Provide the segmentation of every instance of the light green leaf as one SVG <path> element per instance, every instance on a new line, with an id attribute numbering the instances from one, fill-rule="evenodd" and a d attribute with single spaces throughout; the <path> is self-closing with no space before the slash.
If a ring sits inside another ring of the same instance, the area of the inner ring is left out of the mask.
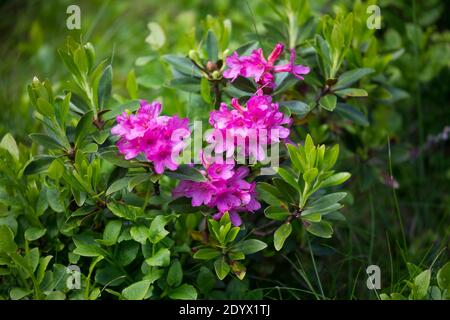
<path id="1" fill-rule="evenodd" d="M 9 133 L 8 133 L 4 135 L 0 143 L 0 148 L 1 148 L 9 152 L 13 158 L 17 161 L 19 160 L 19 150 L 17 146 L 16 142 L 12 135 Z"/>
<path id="2" fill-rule="evenodd" d="M 300 192 L 301 192 L 300 186 L 299 185 L 297 181 L 297 177 L 296 174 L 291 171 L 290 170 L 279 167 L 274 169 L 276 170 L 275 171 L 282 177 L 284 181 L 288 183 L 295 189 Z"/>
<path id="3" fill-rule="evenodd" d="M 327 96 L 323 96 L 319 101 L 320 106 L 325 109 L 329 111 L 333 111 L 335 109 L 337 101 L 337 97 L 334 95 L 325 95 Z"/>
<path id="4" fill-rule="evenodd" d="M 7 253 L 14 252 L 17 250 L 17 246 L 15 242 L 14 241 L 14 235 L 12 231 L 8 226 L 4 225 L 0 225 L 0 253 Z"/>
<path id="5" fill-rule="evenodd" d="M 235 244 L 234 249 L 236 249 L 240 251 L 246 255 L 255 253 L 264 249 L 267 247 L 267 244 L 262 241 L 255 239 L 248 239 L 250 240 L 246 240 L 239 242 L 236 246 Z"/>
<path id="6" fill-rule="evenodd" d="M 128 300 L 143 300 L 145 297 L 150 287 L 151 283 L 149 280 L 143 280 L 138 282 L 136 282 L 122 290 L 122 295 L 123 297 Z"/>
<path id="7" fill-rule="evenodd" d="M 336 92 L 334 93 L 343 98 L 354 97 L 364 97 L 368 96 L 368 94 L 366 90 L 358 88 L 347 88 L 342 90 L 334 91 Z"/>
<path id="8" fill-rule="evenodd" d="M 321 183 L 321 187 L 326 187 L 339 185 L 343 183 L 349 179 L 351 175 L 350 173 L 346 172 L 340 172 L 342 173 L 337 173 L 326 179 Z"/>
<path id="9" fill-rule="evenodd" d="M 149 229 L 144 225 L 134 225 L 136 226 L 132 226 L 130 230 L 130 234 L 133 239 L 134 240 L 144 245 L 149 235 Z"/>
<path id="10" fill-rule="evenodd" d="M 222 280 L 227 276 L 230 271 L 230 267 L 225 260 L 225 258 L 219 258 L 214 262 L 214 266 L 217 277 L 221 280 Z"/>
<path id="11" fill-rule="evenodd" d="M 145 261 L 148 265 L 153 266 L 158 266 L 160 267 L 169 265 L 170 261 L 170 251 L 166 248 L 161 248 L 151 257 L 146 259 Z"/>
<path id="12" fill-rule="evenodd" d="M 213 259 L 221 255 L 221 252 L 215 249 L 209 248 L 203 248 L 201 249 L 200 249 L 195 253 L 193 257 L 196 259 L 207 260 Z"/>
<path id="13" fill-rule="evenodd" d="M 322 220 L 323 221 L 317 222 L 313 222 L 307 227 L 306 228 L 307 231 L 316 236 L 324 238 L 331 238 L 332 234 L 333 234 L 333 230 L 330 223 L 327 222 Z"/>
<path id="14" fill-rule="evenodd" d="M 348 87 L 363 77 L 374 72 L 374 70 L 369 68 L 358 68 L 360 69 L 356 69 L 345 72 L 338 77 L 338 82 L 334 85 L 333 89 L 337 90 Z"/>
<path id="15" fill-rule="evenodd" d="M 30 227 L 32 228 L 28 228 L 25 232 L 25 239 L 28 241 L 34 241 L 40 238 L 45 234 L 47 230 L 44 228 Z"/>
<path id="16" fill-rule="evenodd" d="M 156 244 L 167 236 L 169 232 L 164 228 L 165 226 L 169 221 L 165 216 L 159 215 L 154 218 L 150 226 L 148 233 L 148 237 L 150 241 L 154 244 Z"/>
<path id="17" fill-rule="evenodd" d="M 192 285 L 184 284 L 179 287 L 169 292 L 169 296 L 171 299 L 180 300 L 193 300 L 197 299 L 197 291 Z"/>
<path id="18" fill-rule="evenodd" d="M 280 251 L 282 248 L 286 239 L 288 238 L 292 231 L 292 225 L 288 222 L 282 225 L 275 231 L 274 236 L 274 246 L 277 251 Z"/>
<path id="19" fill-rule="evenodd" d="M 286 219 L 290 214 L 290 212 L 285 207 L 277 206 L 268 206 L 264 211 L 265 216 L 269 219 L 273 220 L 277 220 L 282 221 Z"/>
<path id="20" fill-rule="evenodd" d="M 419 275 L 415 277 L 414 282 L 414 298 L 416 299 L 420 299 L 424 298 L 427 294 L 430 283 L 431 277 L 431 271 L 432 270 L 428 269 L 419 274 Z"/>
<path id="21" fill-rule="evenodd" d="M 437 281 L 440 289 L 445 290 L 450 293 L 450 262 L 447 262 L 437 273 Z"/>

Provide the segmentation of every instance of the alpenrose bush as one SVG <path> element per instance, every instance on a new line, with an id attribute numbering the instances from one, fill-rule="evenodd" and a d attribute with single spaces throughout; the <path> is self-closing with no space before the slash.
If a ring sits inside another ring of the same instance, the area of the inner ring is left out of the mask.
<path id="1" fill-rule="evenodd" d="M 207 31 L 203 49 L 190 51 L 188 57 L 167 55 L 162 58 L 172 67 L 173 77 L 168 86 L 199 95 L 212 110 L 201 119 L 187 119 L 175 114 L 163 114 L 162 102 L 138 99 L 138 86 L 131 72 L 126 85 L 132 101 L 117 94 L 111 99 L 113 71 L 108 59 L 96 63 L 94 47 L 90 43 L 80 44 L 69 39 L 59 53 L 71 76 L 56 94 L 49 82 L 34 78 L 28 89 L 31 104 L 36 108 L 35 116 L 42 124 L 44 132 L 30 135 L 39 153 L 32 156 L 19 148 L 10 134 L 1 141 L 2 165 L 8 168 L 11 183 L 7 192 L 21 202 L 10 204 L 23 210 L 9 224 L 0 224 L 0 263 L 10 299 L 95 299 L 112 295 L 120 299 L 190 299 L 227 296 L 221 289 L 224 283 L 244 280 L 248 268 L 253 271 L 255 262 L 282 250 L 286 241 L 305 241 L 308 234 L 329 239 L 333 233 L 333 223 L 345 219 L 339 211 L 346 193 L 335 189 L 350 177 L 349 173 L 334 170 L 340 148 L 314 144 L 311 135 L 298 135 L 296 120 L 310 113 L 334 109 L 343 89 L 347 96 L 357 96 L 362 89 L 348 88 L 368 73 L 355 70 L 343 72 L 339 68 L 349 44 L 344 43 L 330 51 L 331 39 L 317 36 L 314 45 L 319 68 L 298 64 L 299 55 L 294 46 L 285 52 L 283 43 L 278 43 L 266 59 L 258 43 L 246 44 L 229 55 L 226 28 L 220 33 Z M 295 84 L 305 82 L 310 75 L 322 83 L 319 87 L 306 83 L 317 94 L 309 104 L 296 100 L 286 100 Z M 206 120 L 210 127 L 200 145 L 191 139 L 196 135 L 192 125 L 194 120 Z M 262 291 L 256 288 L 245 291 L 244 298 L 262 298 Z M 340 23 L 334 33 L 345 34 L 350 26 Z M 279 165 L 267 162 L 269 150 Z M 186 102 L 185 109 L 199 108 Z"/>

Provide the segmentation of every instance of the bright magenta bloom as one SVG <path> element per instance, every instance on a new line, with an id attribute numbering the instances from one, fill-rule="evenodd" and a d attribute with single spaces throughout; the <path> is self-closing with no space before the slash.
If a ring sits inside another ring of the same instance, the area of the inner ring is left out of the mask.
<path id="1" fill-rule="evenodd" d="M 202 154 L 202 161 L 205 169 L 201 171 L 207 180 L 203 182 L 198 182 L 186 180 L 181 181 L 177 187 L 173 190 L 173 196 L 176 197 L 184 196 L 192 199 L 192 206 L 198 206 L 205 205 L 211 208 L 217 208 L 219 212 L 212 216 L 215 219 L 220 219 L 225 212 L 229 212 L 231 221 L 234 225 L 239 226 L 242 222 L 238 212 L 252 212 L 259 209 L 261 205 L 256 199 L 255 182 L 249 183 L 243 179 L 249 174 L 249 169 L 245 167 L 235 168 L 234 164 L 218 163 L 211 163 L 205 160 Z"/>
<path id="2" fill-rule="evenodd" d="M 139 110 L 134 114 L 127 114 L 126 112 L 116 117 L 117 125 L 112 128 L 111 133 L 120 137 L 117 146 L 120 153 L 124 154 L 127 160 L 134 158 L 143 153 L 149 161 L 153 163 L 155 172 L 159 174 L 163 173 L 165 169 L 176 170 L 178 166 L 176 159 L 185 146 L 184 139 L 188 137 L 190 133 L 188 126 L 188 119 L 181 119 L 177 116 L 172 117 L 159 115 L 161 111 L 162 107 L 160 103 L 155 101 L 150 104 L 146 100 L 141 100 Z"/>
<path id="3" fill-rule="evenodd" d="M 295 49 L 291 49 L 290 59 L 289 63 L 282 65 L 274 65 L 283 51 L 284 45 L 278 42 L 266 61 L 261 48 L 254 50 L 250 56 L 244 56 L 240 57 L 235 51 L 231 56 L 227 57 L 226 62 L 228 69 L 223 74 L 224 78 L 229 78 L 232 82 L 239 76 L 254 78 L 259 85 L 273 89 L 275 88 L 275 83 L 274 74 L 281 72 L 289 72 L 299 79 L 303 80 L 302 75 L 310 73 L 310 68 L 302 65 L 295 65 L 296 52 Z"/>
<path id="4" fill-rule="evenodd" d="M 226 158 L 232 157 L 236 149 L 242 156 L 253 156 L 256 160 L 261 161 L 266 158 L 266 149 L 273 143 L 279 142 L 285 139 L 289 136 L 290 130 L 283 125 L 290 125 L 291 119 L 280 111 L 277 103 L 273 103 L 271 97 L 266 95 L 255 95 L 250 98 L 244 107 L 240 105 L 237 99 L 233 98 L 231 102 L 232 109 L 230 110 L 226 104 L 222 103 L 219 110 L 211 112 L 209 122 L 213 128 L 212 133 L 207 136 L 207 142 L 214 144 L 214 149 L 216 153 L 221 153 L 226 152 Z"/>

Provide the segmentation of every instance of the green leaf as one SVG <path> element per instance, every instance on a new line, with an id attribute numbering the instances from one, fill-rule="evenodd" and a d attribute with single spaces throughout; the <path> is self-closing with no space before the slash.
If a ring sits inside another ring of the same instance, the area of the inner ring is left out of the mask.
<path id="1" fill-rule="evenodd" d="M 137 282 L 123 289 L 122 294 L 125 299 L 130 300 L 143 300 L 146 296 L 151 284 L 152 283 L 148 280 L 144 280 Z"/>
<path id="2" fill-rule="evenodd" d="M 300 192 L 301 192 L 300 186 L 299 185 L 297 181 L 297 175 L 291 171 L 290 170 L 279 167 L 274 169 L 276 170 L 275 171 L 282 177 L 284 181 L 288 183 L 295 189 Z"/>
<path id="3" fill-rule="evenodd" d="M 323 163 L 323 168 L 326 170 L 328 170 L 332 168 L 336 162 L 338 158 L 339 152 L 339 145 L 337 144 L 331 148 L 327 148 L 325 152 Z"/>
<path id="4" fill-rule="evenodd" d="M 173 171 L 168 171 L 164 174 L 175 179 L 182 180 L 188 180 L 192 181 L 201 182 L 206 181 L 206 179 L 199 170 L 196 169 L 188 165 L 184 164 L 183 164 L 179 166 L 177 170 Z"/>
<path id="5" fill-rule="evenodd" d="M 222 254 L 221 253 L 221 252 L 215 249 L 209 248 L 204 248 L 200 249 L 195 253 L 193 257 L 196 259 L 205 260 L 210 260 L 215 258 Z"/>
<path id="6" fill-rule="evenodd" d="M 239 76 L 231 83 L 233 87 L 234 87 L 245 92 L 250 92 L 252 93 L 256 91 L 256 88 L 254 84 L 248 79 L 241 76 Z"/>
<path id="7" fill-rule="evenodd" d="M 19 150 L 15 140 L 13 136 L 9 133 L 8 133 L 3 136 L 3 137 L 0 143 L 0 148 L 5 150 L 9 152 L 13 158 L 17 161 L 19 160 Z"/>
<path id="8" fill-rule="evenodd" d="M 109 100 L 111 95 L 112 85 L 112 79 L 113 75 L 112 66 L 108 64 L 103 71 L 103 72 L 99 81 L 98 92 L 98 105 L 101 110 Z"/>
<path id="9" fill-rule="evenodd" d="M 108 252 L 97 245 L 85 242 L 80 240 L 81 239 L 74 238 L 73 240 L 76 247 L 74 251 L 73 252 L 81 256 L 90 257 L 104 256 L 104 257 L 108 256 Z"/>
<path id="10" fill-rule="evenodd" d="M 288 222 L 282 225 L 275 231 L 274 236 L 274 246 L 277 251 L 280 251 L 282 248 L 286 239 L 288 238 L 292 231 L 292 225 Z"/>
<path id="11" fill-rule="evenodd" d="M 354 97 L 364 97 L 368 96 L 368 94 L 366 90 L 357 88 L 347 88 L 345 89 L 334 91 L 336 92 L 334 93 L 343 98 Z"/>
<path id="12" fill-rule="evenodd" d="M 142 215 L 142 209 L 138 207 L 136 207 L 129 205 L 123 204 L 116 202 L 108 202 L 107 206 L 110 211 L 116 216 L 127 220 L 134 221 L 138 218 L 137 217 Z"/>
<path id="13" fill-rule="evenodd" d="M 197 299 L 197 291 L 192 285 L 184 284 L 179 287 L 169 292 L 169 296 L 171 299 L 180 300 L 193 300 Z"/>
<path id="14" fill-rule="evenodd" d="M 257 190 L 260 198 L 262 199 L 267 203 L 273 206 L 279 206 L 284 198 L 280 191 L 274 186 L 268 183 L 264 182 L 261 182 L 257 184 Z"/>
<path id="15" fill-rule="evenodd" d="M 162 58 L 167 62 L 176 70 L 181 73 L 186 75 L 191 76 L 201 77 L 201 74 L 199 70 L 188 58 L 171 55 L 166 55 Z"/>
<path id="16" fill-rule="evenodd" d="M 337 173 L 326 179 L 321 183 L 321 187 L 326 187 L 339 185 L 343 183 L 350 178 L 351 174 L 347 172 L 340 172 L 342 173 Z"/>
<path id="17" fill-rule="evenodd" d="M 176 287 L 180 285 L 182 281 L 183 277 L 183 273 L 181 264 L 178 259 L 175 259 L 172 263 L 169 269 L 167 276 L 167 282 L 169 286 Z"/>
<path id="18" fill-rule="evenodd" d="M 38 112 L 45 116 L 50 117 L 52 117 L 54 113 L 54 111 L 53 107 L 48 101 L 44 99 L 39 97 L 38 99 L 37 97 L 37 103 L 36 105 Z"/>
<path id="19" fill-rule="evenodd" d="M 84 138 L 89 134 L 94 131 L 94 127 L 92 122 L 93 120 L 93 111 L 88 111 L 90 112 L 85 113 L 80 119 L 76 127 L 75 134 L 75 144 L 77 148 L 78 148 L 83 145 L 84 141 Z"/>
<path id="20" fill-rule="evenodd" d="M 17 246 L 15 242 L 14 241 L 14 235 L 12 231 L 8 226 L 4 225 L 0 225 L 0 253 L 7 253 L 14 252 L 17 250 Z"/>
<path id="21" fill-rule="evenodd" d="M 317 176 L 318 174 L 318 169 L 316 168 L 312 168 L 304 172 L 303 176 L 303 180 L 308 184 L 311 184 Z"/>
<path id="22" fill-rule="evenodd" d="M 230 267 L 225 260 L 225 258 L 221 257 L 223 258 L 219 258 L 214 262 L 214 266 L 217 277 L 221 280 L 222 280 L 227 276 L 230 271 Z"/>
<path id="23" fill-rule="evenodd" d="M 215 276 L 214 275 L 209 269 L 205 267 L 201 267 L 196 279 L 197 286 L 200 290 L 201 292 L 206 293 L 212 290 L 215 284 L 216 280 Z"/>
<path id="24" fill-rule="evenodd" d="M 333 111 L 335 109 L 337 101 L 337 97 L 334 95 L 327 95 L 320 98 L 319 103 L 321 107 L 329 111 Z"/>
<path id="25" fill-rule="evenodd" d="M 306 103 L 299 101 L 284 101 L 279 103 L 280 106 L 284 106 L 288 108 L 292 114 L 294 114 L 301 117 L 304 116 L 309 113 L 310 109 L 310 107 Z"/>
<path id="26" fill-rule="evenodd" d="M 29 289 L 15 287 L 13 288 L 12 288 L 10 292 L 10 296 L 11 300 L 19 300 L 31 294 L 33 291 Z"/>
<path id="27" fill-rule="evenodd" d="M 43 228 L 31 227 L 26 230 L 24 235 L 26 240 L 29 241 L 34 241 L 40 238 L 46 233 L 47 229 Z"/>
<path id="28" fill-rule="evenodd" d="M 204 77 L 202 77 L 201 81 L 201 85 L 200 92 L 203 99 L 207 104 L 211 104 L 212 103 L 211 88 L 210 83 L 208 79 Z"/>
<path id="29" fill-rule="evenodd" d="M 420 299 L 424 298 L 427 294 L 430 283 L 431 277 L 431 271 L 432 270 L 428 269 L 419 274 L 419 275 L 415 277 L 414 282 L 414 298 L 416 299 Z"/>
<path id="30" fill-rule="evenodd" d="M 269 219 L 273 220 L 277 220 L 282 221 L 286 219 L 290 214 L 290 213 L 287 208 L 279 206 L 268 206 L 264 211 L 265 216 Z"/>
<path id="31" fill-rule="evenodd" d="M 148 233 L 148 237 L 151 243 L 155 244 L 157 243 L 166 237 L 169 233 L 164 227 L 169 221 L 169 219 L 161 215 L 155 217 L 150 225 L 150 227 Z"/>
<path id="32" fill-rule="evenodd" d="M 126 266 L 133 262 L 137 255 L 140 248 L 140 244 L 132 240 L 128 241 L 123 241 L 119 243 L 117 250 L 116 260 L 120 263 L 121 266 Z"/>
<path id="33" fill-rule="evenodd" d="M 31 249 L 24 257 L 27 264 L 31 273 L 34 273 L 39 264 L 39 256 L 40 258 L 39 252 L 39 248 L 35 247 L 36 248 Z"/>
<path id="34" fill-rule="evenodd" d="M 66 299 L 66 295 L 63 292 L 59 291 L 52 291 L 46 296 L 46 300 L 64 300 Z"/>
<path id="35" fill-rule="evenodd" d="M 47 268 L 50 261 L 53 257 L 54 256 L 48 256 L 40 258 L 39 266 L 38 269 L 36 277 L 37 282 L 39 285 L 43 281 L 45 276 L 45 272 Z"/>
<path id="36" fill-rule="evenodd" d="M 134 69 L 132 69 L 128 74 L 127 78 L 126 87 L 129 95 L 131 99 L 137 99 L 138 97 L 138 86 Z"/>
<path id="37" fill-rule="evenodd" d="M 337 203 L 344 198 L 348 194 L 345 192 L 339 192 L 335 193 L 332 193 L 321 197 L 317 199 L 310 203 L 311 204 L 305 208 L 308 209 L 315 210 L 313 209 L 319 210 L 330 207 L 332 205 Z"/>
<path id="38" fill-rule="evenodd" d="M 335 111 L 341 116 L 346 119 L 348 119 L 359 125 L 364 126 L 368 126 L 369 122 L 366 116 L 360 111 L 351 105 L 349 104 L 342 103 L 338 103 L 336 108 Z"/>
<path id="39" fill-rule="evenodd" d="M 324 238 L 331 238 L 333 231 L 331 224 L 325 221 L 321 221 L 319 222 L 313 222 L 308 226 L 306 228 L 307 231 L 316 236 Z"/>
<path id="40" fill-rule="evenodd" d="M 108 151 L 104 152 L 101 152 L 100 155 L 103 159 L 109 162 L 114 165 L 125 168 L 139 167 L 143 166 L 140 164 L 134 163 L 131 161 L 126 160 L 115 151 Z"/>
<path id="41" fill-rule="evenodd" d="M 112 220 L 107 223 L 104 230 L 103 235 L 103 239 L 100 243 L 107 246 L 111 246 L 117 243 L 121 230 L 122 226 L 122 221 L 118 220 Z"/>
<path id="42" fill-rule="evenodd" d="M 111 194 L 121 190 L 128 186 L 128 184 L 131 178 L 129 177 L 125 177 L 115 181 L 110 185 L 106 191 L 106 194 L 107 196 Z"/>
<path id="43" fill-rule="evenodd" d="M 55 139 L 54 138 L 42 133 L 33 133 L 29 135 L 29 136 L 31 140 L 38 145 L 44 146 L 45 147 L 49 149 L 64 149 L 64 146 Z"/>
<path id="44" fill-rule="evenodd" d="M 170 262 L 170 251 L 166 248 L 161 248 L 151 257 L 146 259 L 145 261 L 148 265 L 153 266 L 163 267 L 164 266 L 168 266 Z"/>
<path id="45" fill-rule="evenodd" d="M 27 162 L 22 172 L 26 175 L 30 175 L 39 173 L 46 170 L 55 158 L 54 156 L 37 156 Z"/>
<path id="46" fill-rule="evenodd" d="M 133 239 L 134 240 L 144 245 L 149 235 L 149 229 L 144 225 L 134 225 L 136 226 L 132 226 L 130 230 L 130 234 Z"/>
<path id="47" fill-rule="evenodd" d="M 206 49 L 209 61 L 216 62 L 218 59 L 218 46 L 217 39 L 213 32 L 210 29 L 207 34 L 206 43 Z"/>
<path id="48" fill-rule="evenodd" d="M 437 273 L 437 282 L 440 289 L 445 290 L 450 293 L 450 262 L 447 262 Z"/>
<path id="49" fill-rule="evenodd" d="M 245 240 L 240 242 L 233 247 L 238 250 L 239 250 L 246 255 L 255 253 L 264 249 L 267 247 L 267 244 L 262 241 L 255 239 L 248 239 L 250 240 Z"/>
<path id="50" fill-rule="evenodd" d="M 338 77 L 338 81 L 337 82 L 332 89 L 337 90 L 348 87 L 363 77 L 374 72 L 374 70 L 369 68 L 358 68 L 360 69 L 356 69 L 345 72 Z"/>
<path id="51" fill-rule="evenodd" d="M 173 87 L 173 88 L 187 92 L 199 94 L 197 93 L 200 93 L 201 87 L 201 80 L 197 78 L 191 77 L 179 77 L 181 78 L 176 78 L 171 80 L 169 83 L 169 87 Z"/>
<path id="52" fill-rule="evenodd" d="M 300 155 L 297 147 L 291 144 L 287 144 L 289 155 L 291 162 L 295 169 L 297 169 L 298 172 L 304 172 L 306 168 L 304 168 L 300 159 Z"/>
<path id="53" fill-rule="evenodd" d="M 151 175 L 147 173 L 143 173 L 145 174 L 141 174 L 131 177 L 128 182 L 127 188 L 130 193 L 137 185 L 138 185 L 145 182 L 150 180 L 151 179 Z"/>

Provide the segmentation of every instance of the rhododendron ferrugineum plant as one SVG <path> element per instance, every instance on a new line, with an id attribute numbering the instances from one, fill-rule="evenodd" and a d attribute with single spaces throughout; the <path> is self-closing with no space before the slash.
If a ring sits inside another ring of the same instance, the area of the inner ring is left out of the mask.
<path id="1" fill-rule="evenodd" d="M 201 45 L 205 48 L 191 51 L 188 56 L 165 55 L 160 58 L 171 67 L 173 78 L 156 92 L 139 90 L 134 73 L 130 73 L 127 84 L 130 100 L 111 93 L 112 65 L 94 65 L 95 51 L 91 44 L 69 43 L 60 53 L 73 78 L 64 95 L 53 94 L 51 85 L 36 78 L 29 87 L 30 100 L 49 135 L 44 138 L 38 134 L 32 137 L 48 146 L 48 154 L 32 158 L 22 171 L 26 175 L 46 172 L 46 197 L 52 198 L 51 209 L 60 213 L 69 212 L 55 223 L 64 235 L 73 236 L 74 255 L 70 259 L 100 257 L 94 262 L 101 266 L 94 279 L 98 287 L 114 283 L 114 295 L 126 299 L 134 297 L 136 287 L 143 288 L 138 297 L 195 298 L 199 294 L 189 274 L 182 270 L 198 264 L 197 260 L 203 260 L 202 273 L 213 271 L 221 282 L 230 274 L 241 280 L 253 265 L 249 256 L 270 246 L 267 250 L 280 251 L 288 241 L 294 246 L 308 234 L 324 238 L 332 237 L 334 221 L 344 218 L 339 212 L 346 193 L 330 191 L 350 178 L 349 173 L 334 170 L 339 152 L 338 145 L 330 148 L 314 143 L 305 126 L 300 127 L 308 113 L 325 109 L 331 112 L 336 98 L 332 88 L 325 87 L 308 103 L 297 100 L 307 91 L 313 60 L 298 56 L 300 50 L 293 47 L 285 51 L 283 43 L 276 43 L 272 53 L 266 58 L 259 42 L 230 52 L 210 29 Z M 71 121 L 64 120 L 70 109 Z M 94 295 L 88 287 L 83 294 Z M 201 130 L 203 124 L 207 127 L 204 136 Z M 190 93 L 177 95 L 178 90 Z M 301 66 L 296 60 L 306 61 Z"/>

